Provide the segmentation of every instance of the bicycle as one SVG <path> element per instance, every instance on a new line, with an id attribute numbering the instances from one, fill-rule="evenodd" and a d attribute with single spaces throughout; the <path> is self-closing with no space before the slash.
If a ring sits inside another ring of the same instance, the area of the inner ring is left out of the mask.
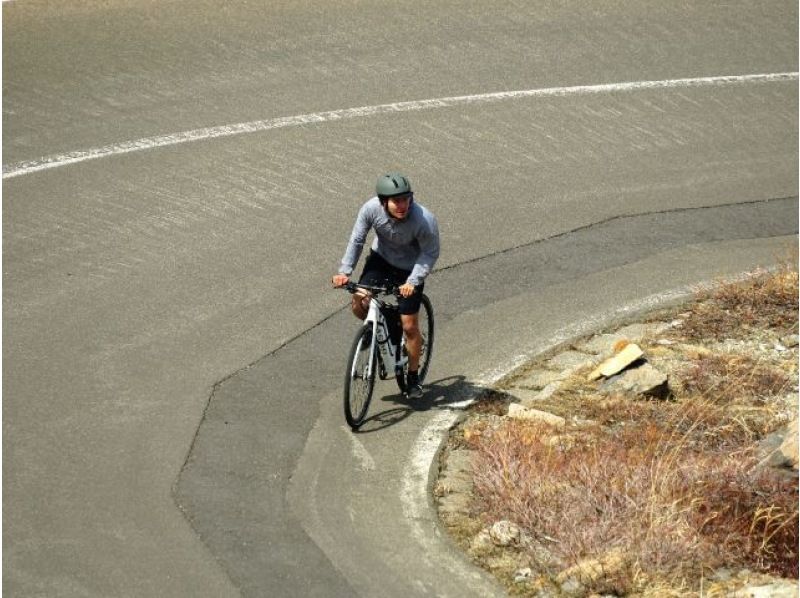
<path id="1" fill-rule="evenodd" d="M 398 288 L 393 286 L 375 286 L 349 282 L 342 287 L 352 294 L 362 290 L 369 292 L 370 303 L 368 313 L 363 325 L 356 334 L 348 356 L 344 388 L 344 410 L 347 423 L 353 430 L 357 430 L 364 420 L 373 394 L 376 374 L 383 380 L 388 379 L 391 371 L 402 393 L 406 395 L 406 376 L 408 368 L 408 357 L 397 305 L 383 300 L 379 296 L 399 296 Z M 419 382 L 423 382 L 430 366 L 434 337 L 434 321 L 432 305 L 428 297 L 423 292 L 419 314 L 420 330 L 423 341 L 419 365 Z"/>

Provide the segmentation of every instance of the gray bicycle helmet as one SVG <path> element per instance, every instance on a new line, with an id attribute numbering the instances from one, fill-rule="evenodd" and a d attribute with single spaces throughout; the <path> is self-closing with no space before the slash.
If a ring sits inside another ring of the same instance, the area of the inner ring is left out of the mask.
<path id="1" fill-rule="evenodd" d="M 393 196 L 400 195 L 406 195 L 412 193 L 410 181 L 403 174 L 396 173 L 387 173 L 379 178 L 376 185 L 376 194 L 382 199 Z"/>

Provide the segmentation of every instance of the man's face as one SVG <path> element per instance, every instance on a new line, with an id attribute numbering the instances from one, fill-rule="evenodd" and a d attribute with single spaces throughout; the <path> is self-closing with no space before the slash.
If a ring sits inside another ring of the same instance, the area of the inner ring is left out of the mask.
<path id="1" fill-rule="evenodd" d="M 387 210 L 392 217 L 401 220 L 407 217 L 411 204 L 411 195 L 407 195 L 403 196 L 396 196 L 388 198 L 386 204 Z"/>

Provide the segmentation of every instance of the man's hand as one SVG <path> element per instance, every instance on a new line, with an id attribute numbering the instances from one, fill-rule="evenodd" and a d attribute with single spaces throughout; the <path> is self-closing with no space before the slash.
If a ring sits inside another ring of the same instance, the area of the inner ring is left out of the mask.
<path id="1" fill-rule="evenodd" d="M 407 298 L 414 294 L 416 291 L 416 286 L 410 283 L 406 283 L 399 287 L 399 292 L 402 297 Z"/>
<path id="2" fill-rule="evenodd" d="M 332 277 L 332 282 L 333 286 L 337 288 L 346 285 L 350 279 L 348 275 L 342 274 L 337 274 Z"/>

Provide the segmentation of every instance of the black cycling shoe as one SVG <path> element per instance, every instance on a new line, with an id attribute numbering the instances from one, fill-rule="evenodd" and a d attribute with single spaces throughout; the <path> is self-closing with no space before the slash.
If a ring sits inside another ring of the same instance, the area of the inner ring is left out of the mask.
<path id="1" fill-rule="evenodd" d="M 412 399 L 418 399 L 422 397 L 424 393 L 418 377 L 418 372 L 408 372 L 406 380 L 406 395 Z"/>
<path id="2" fill-rule="evenodd" d="M 407 397 L 411 399 L 419 399 L 423 397 L 424 393 L 422 386 L 418 383 L 413 385 L 408 385 L 406 393 Z"/>

